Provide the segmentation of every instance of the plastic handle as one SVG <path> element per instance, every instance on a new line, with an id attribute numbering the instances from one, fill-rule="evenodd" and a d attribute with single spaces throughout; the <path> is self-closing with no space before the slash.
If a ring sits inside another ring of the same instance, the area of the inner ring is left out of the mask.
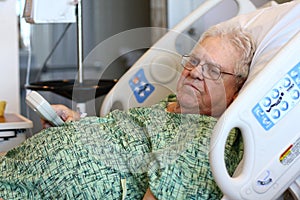
<path id="1" fill-rule="evenodd" d="M 229 199 L 242 199 L 240 192 L 240 189 L 250 180 L 252 171 L 254 166 L 254 155 L 255 149 L 253 148 L 254 144 L 254 138 L 250 128 L 246 123 L 240 120 L 238 114 L 230 113 L 230 119 L 226 111 L 219 120 L 214 129 L 211 140 L 210 159 L 211 167 L 215 180 L 225 196 L 229 197 Z M 232 177 L 228 174 L 227 169 L 225 164 L 224 155 L 225 147 L 228 135 L 233 128 L 239 128 L 242 134 L 244 145 L 244 150 L 243 163 L 241 169 L 239 169 L 239 173 Z"/>
<path id="2" fill-rule="evenodd" d="M 201 17 L 204 15 L 213 8 L 217 6 L 218 4 L 222 2 L 222 0 L 211 0 L 207 1 L 204 1 L 201 5 L 185 18 L 178 24 L 173 28 L 173 31 L 180 32 L 182 32 Z M 248 0 L 235 0 L 235 3 L 236 1 L 238 7 L 238 11 L 237 15 L 238 15 L 250 12 L 256 10 L 256 8 L 252 2 Z"/>

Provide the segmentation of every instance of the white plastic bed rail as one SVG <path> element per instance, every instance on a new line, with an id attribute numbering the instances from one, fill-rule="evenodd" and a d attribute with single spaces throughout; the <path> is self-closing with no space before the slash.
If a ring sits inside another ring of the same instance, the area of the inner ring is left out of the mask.
<path id="1" fill-rule="evenodd" d="M 256 199 L 273 200 L 280 197 L 289 187 L 295 199 L 299 199 L 300 193 L 300 128 L 299 124 L 300 108 L 300 32 L 297 33 L 266 66 L 263 71 L 258 74 L 255 80 L 249 83 L 247 87 L 247 91 L 242 92 L 219 120 L 214 130 L 211 142 L 211 148 L 210 157 L 212 170 L 217 183 L 220 187 L 224 195 L 224 199 Z M 241 130 L 243 138 L 245 151 L 242 165 L 240 165 L 239 172 L 233 177 L 228 175 L 224 161 L 224 150 L 227 137 L 231 129 L 236 127 Z"/>

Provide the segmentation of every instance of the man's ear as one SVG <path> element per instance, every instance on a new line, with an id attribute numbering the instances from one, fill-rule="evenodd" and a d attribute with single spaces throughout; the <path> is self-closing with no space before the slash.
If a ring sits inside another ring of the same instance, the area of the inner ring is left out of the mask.
<path id="1" fill-rule="evenodd" d="M 236 89 L 236 90 L 232 98 L 232 101 L 234 101 L 237 97 L 239 95 L 240 89 Z"/>
<path id="2" fill-rule="evenodd" d="M 237 97 L 239 93 L 238 91 L 236 92 L 235 93 L 233 97 L 233 99 L 234 101 Z"/>

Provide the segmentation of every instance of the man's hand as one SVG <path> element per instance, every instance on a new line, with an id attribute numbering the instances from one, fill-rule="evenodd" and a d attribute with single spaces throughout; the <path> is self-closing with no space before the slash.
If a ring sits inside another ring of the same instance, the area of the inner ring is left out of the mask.
<path id="1" fill-rule="evenodd" d="M 62 120 L 66 122 L 71 121 L 76 121 L 80 119 L 80 114 L 77 112 L 76 112 L 65 106 L 60 104 L 55 104 L 57 105 L 51 105 L 52 107 L 55 111 L 61 118 Z M 42 119 L 42 124 L 43 128 L 46 128 L 51 126 L 52 125 L 48 122 Z"/>
<path id="2" fill-rule="evenodd" d="M 156 200 L 156 199 L 150 189 L 151 188 L 148 188 L 143 198 L 143 200 Z"/>

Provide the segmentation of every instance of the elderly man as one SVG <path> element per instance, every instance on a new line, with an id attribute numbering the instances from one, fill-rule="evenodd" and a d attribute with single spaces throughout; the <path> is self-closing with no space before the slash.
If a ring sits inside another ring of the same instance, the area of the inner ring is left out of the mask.
<path id="1" fill-rule="evenodd" d="M 50 198 L 79 199 L 147 199 L 219 199 L 222 195 L 213 179 L 209 166 L 208 156 L 210 135 L 217 119 L 235 98 L 247 77 L 249 67 L 255 48 L 252 37 L 240 28 L 221 28 L 213 27 L 204 34 L 190 54 L 182 57 L 183 72 L 178 83 L 178 90 L 176 95 L 171 95 L 157 104 L 147 108 L 133 108 L 126 112 L 122 111 L 114 111 L 102 118 L 96 117 L 88 117 L 78 120 L 78 114 L 61 105 L 54 106 L 57 111 L 67 123 L 60 127 L 47 128 L 32 137 L 0 159 L 0 196 L 4 199 L 37 199 Z M 233 130 L 228 139 L 225 154 L 228 170 L 231 174 L 242 157 L 242 141 L 238 130 Z"/>
<path id="2" fill-rule="evenodd" d="M 168 103 L 167 110 L 170 112 L 192 114 L 190 113 L 219 117 L 236 97 L 239 91 L 247 77 L 251 60 L 255 50 L 255 46 L 250 35 L 243 32 L 238 28 L 220 29 L 213 27 L 204 33 L 199 42 L 191 53 L 191 55 L 184 55 L 182 59 L 182 63 L 184 70 L 177 86 L 177 101 L 173 103 Z M 150 190 L 148 189 L 144 199 L 155 199 Z M 202 199 L 205 197 L 196 195 L 197 198 Z M 212 195 L 208 198 L 211 199 Z"/>

